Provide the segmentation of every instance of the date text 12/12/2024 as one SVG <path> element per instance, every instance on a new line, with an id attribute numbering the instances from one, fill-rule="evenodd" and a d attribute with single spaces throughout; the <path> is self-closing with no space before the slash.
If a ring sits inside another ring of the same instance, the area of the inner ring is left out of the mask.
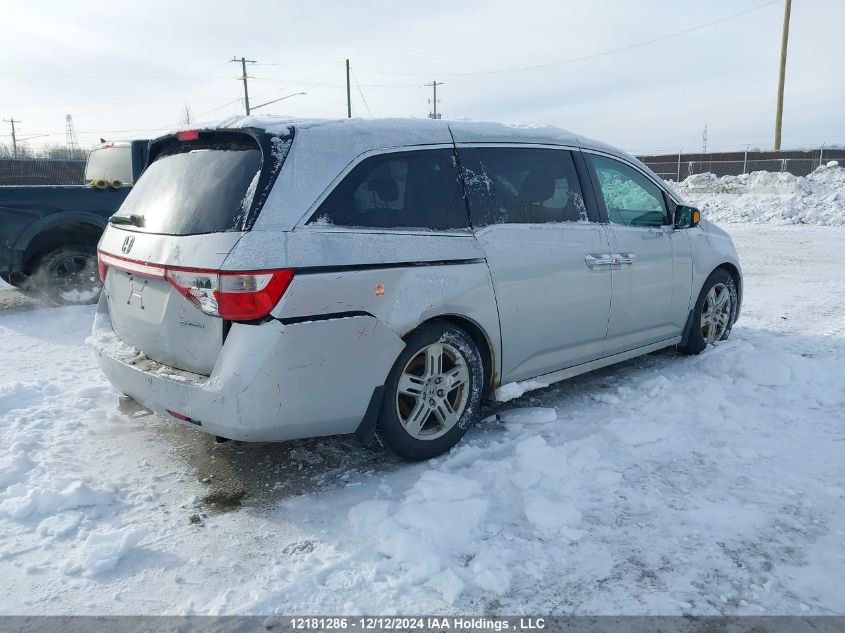
<path id="1" fill-rule="evenodd" d="M 347 630 L 351 629 L 370 630 L 392 630 L 407 631 L 411 630 L 432 631 L 493 631 L 516 630 L 541 630 L 545 628 L 545 618 L 522 617 L 514 618 L 456 617 L 407 617 L 385 616 L 341 617 L 303 617 L 290 618 L 289 623 L 292 629 L 297 631 L 308 630 Z"/>

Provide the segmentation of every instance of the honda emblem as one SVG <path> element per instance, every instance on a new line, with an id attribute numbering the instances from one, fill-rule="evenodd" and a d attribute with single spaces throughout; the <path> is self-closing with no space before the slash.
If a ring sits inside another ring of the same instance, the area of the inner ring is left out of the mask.
<path id="1" fill-rule="evenodd" d="M 134 243 L 134 236 L 127 236 L 124 241 L 121 249 L 123 253 L 129 253 Z"/>

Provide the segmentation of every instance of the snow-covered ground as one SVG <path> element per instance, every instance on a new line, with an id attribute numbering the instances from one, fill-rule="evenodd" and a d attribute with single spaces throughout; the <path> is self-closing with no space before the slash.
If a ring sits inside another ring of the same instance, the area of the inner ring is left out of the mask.
<path id="1" fill-rule="evenodd" d="M 757 223 L 845 225 L 845 168 L 833 161 L 821 166 L 807 177 L 797 177 L 789 173 L 777 173 L 761 171 L 735 176 L 716 177 L 713 173 L 696 174 L 687 178 L 679 184 L 669 183 L 686 199 L 701 208 L 706 217 L 718 223 L 751 222 Z"/>
<path id="2" fill-rule="evenodd" d="M 731 226 L 745 269 L 744 311 L 729 341 L 692 359 L 668 350 L 531 393 L 486 411 L 493 418 L 473 430 L 451 455 L 410 466 L 341 438 L 263 445 L 216 444 L 208 437 L 158 418 L 129 419 L 115 410 L 116 395 L 103 380 L 85 343 L 94 308 L 41 309 L 13 299 L 16 290 L 0 289 L 0 294 L 0 411 L 0 613 L 432 613 L 845 613 L 845 294 L 842 255 L 845 227 L 745 225 Z"/>

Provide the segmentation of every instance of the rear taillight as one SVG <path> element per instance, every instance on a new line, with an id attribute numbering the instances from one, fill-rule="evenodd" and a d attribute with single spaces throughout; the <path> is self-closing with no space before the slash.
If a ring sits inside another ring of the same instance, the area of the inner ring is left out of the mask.
<path id="1" fill-rule="evenodd" d="M 174 268 L 123 259 L 99 252 L 98 265 L 100 277 L 104 282 L 109 266 L 146 276 L 165 278 L 178 292 L 206 314 L 229 320 L 244 321 L 259 319 L 267 316 L 279 301 L 294 277 L 294 269 L 231 272 L 226 271 L 180 268 Z"/>
<path id="2" fill-rule="evenodd" d="M 166 278 L 178 291 L 204 313 L 230 320 L 252 320 L 261 318 L 267 315 L 279 301 L 293 278 L 295 272 L 291 269 L 263 271 L 237 272 L 182 269 L 167 269 Z"/>

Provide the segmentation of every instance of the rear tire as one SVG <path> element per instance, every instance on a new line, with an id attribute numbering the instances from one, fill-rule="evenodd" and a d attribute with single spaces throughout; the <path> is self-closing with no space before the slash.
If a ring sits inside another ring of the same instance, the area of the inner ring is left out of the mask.
<path id="1" fill-rule="evenodd" d="M 484 373 L 481 356 L 471 337 L 462 329 L 446 321 L 434 321 L 424 325 L 407 337 L 406 346 L 397 359 L 387 378 L 377 432 L 383 444 L 398 456 L 411 461 L 425 460 L 446 452 L 458 443 L 476 417 L 480 404 Z"/>
<path id="2" fill-rule="evenodd" d="M 689 333 L 685 344 L 677 347 L 682 353 L 693 355 L 700 353 L 710 344 L 727 339 L 737 316 L 738 296 L 736 284 L 733 278 L 726 270 L 720 268 L 713 271 L 704 284 L 690 317 Z"/>
<path id="3" fill-rule="evenodd" d="M 55 305 L 82 305 L 96 303 L 99 298 L 102 286 L 98 276 L 96 247 L 82 244 L 73 244 L 60 247 L 41 256 L 33 273 L 31 286 L 49 302 Z"/>

